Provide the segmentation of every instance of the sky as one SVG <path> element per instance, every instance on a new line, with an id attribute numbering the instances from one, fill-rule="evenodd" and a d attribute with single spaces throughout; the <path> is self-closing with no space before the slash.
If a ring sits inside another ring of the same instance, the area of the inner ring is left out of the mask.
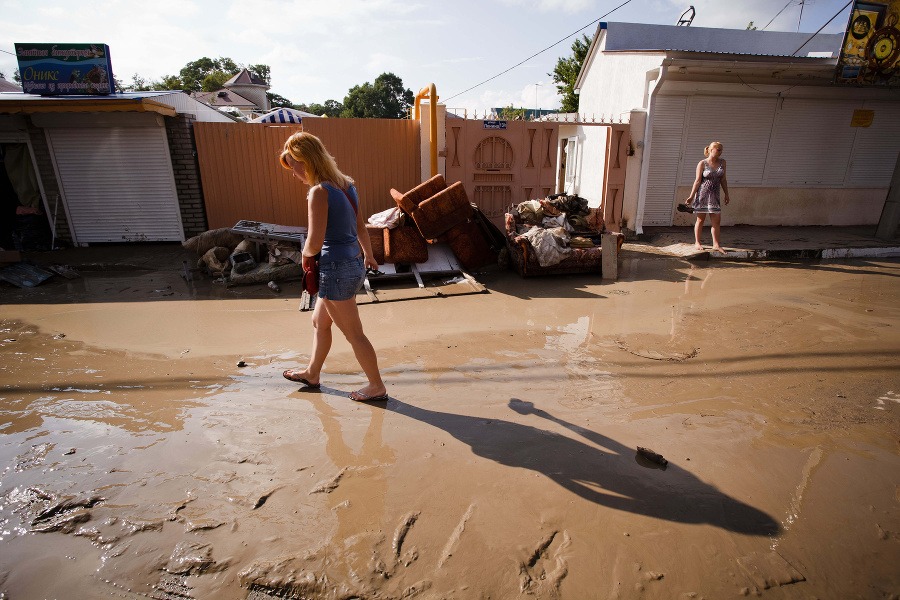
<path id="1" fill-rule="evenodd" d="M 599 0 L 254 0 L 250 1 L 168 0 L 93 0 L 89 3 L 75 3 L 70 0 L 0 0 L 0 29 L 8 40 L 0 42 L 0 70 L 10 81 L 16 66 L 13 43 L 103 43 L 109 45 L 114 75 L 127 86 L 135 73 L 148 80 L 176 74 L 187 63 L 202 57 L 229 57 L 241 64 L 268 64 L 271 68 L 271 92 L 305 104 L 333 99 L 342 101 L 350 88 L 373 80 L 383 72 L 394 72 L 413 93 L 434 83 L 441 102 L 458 113 L 480 114 L 493 107 L 558 108 L 560 99 L 550 74 L 559 58 L 572 55 L 571 44 L 580 34 L 595 35 L 596 20 L 674 25 L 692 3 L 696 11 L 692 26 L 745 29 L 750 21 L 761 30 L 814 32 L 838 13 L 823 33 L 842 33 L 848 20 L 847 0 L 627 0 Z M 557 42 L 554 46 L 501 76 L 494 77 Z"/>

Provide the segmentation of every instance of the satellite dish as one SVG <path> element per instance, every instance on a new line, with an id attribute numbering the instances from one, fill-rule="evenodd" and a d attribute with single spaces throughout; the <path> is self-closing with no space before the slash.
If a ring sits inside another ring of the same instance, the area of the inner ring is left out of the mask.
<path id="1" fill-rule="evenodd" d="M 690 26 L 694 18 L 696 13 L 695 9 L 693 5 L 691 5 L 688 10 L 683 13 L 677 23 L 677 26 Z M 689 12 L 691 14 L 688 16 Z"/>

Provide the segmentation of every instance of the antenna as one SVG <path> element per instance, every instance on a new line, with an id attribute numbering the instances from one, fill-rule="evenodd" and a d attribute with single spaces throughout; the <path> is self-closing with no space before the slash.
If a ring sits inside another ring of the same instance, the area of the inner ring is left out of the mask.
<path id="1" fill-rule="evenodd" d="M 683 13 L 677 23 L 677 26 L 690 26 L 694 18 L 696 13 L 695 9 L 693 5 L 691 5 L 688 10 Z M 690 16 L 686 18 L 686 14 L 687 16 L 690 12 Z"/>

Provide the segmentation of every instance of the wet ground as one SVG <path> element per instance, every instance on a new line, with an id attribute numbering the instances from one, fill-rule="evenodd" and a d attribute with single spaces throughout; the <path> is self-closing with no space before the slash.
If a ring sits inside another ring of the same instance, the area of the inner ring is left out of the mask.
<path id="1" fill-rule="evenodd" d="M 176 271 L 83 272 L 80 280 L 52 280 L 33 290 L 0 287 L 0 411 L 0 593 L 9 598 L 554 598 L 898 598 L 900 586 L 900 262 L 892 260 L 774 263 L 691 262 L 653 257 L 623 260 L 617 283 L 584 276 L 522 280 L 510 272 L 478 275 L 491 293 L 362 306 L 362 317 L 380 358 L 392 400 L 374 405 L 353 404 L 345 395 L 363 383 L 348 345 L 337 335 L 320 392 L 303 391 L 281 378 L 281 371 L 305 362 L 311 331 L 308 314 L 298 312 L 297 285 L 227 289 L 204 280 L 187 284 Z M 639 445 L 667 458 L 666 468 L 635 453 Z"/>

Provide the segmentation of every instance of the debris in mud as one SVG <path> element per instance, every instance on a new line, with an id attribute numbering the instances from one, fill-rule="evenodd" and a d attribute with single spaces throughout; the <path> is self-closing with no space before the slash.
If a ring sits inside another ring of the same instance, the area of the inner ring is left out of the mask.
<path id="1" fill-rule="evenodd" d="M 420 512 L 414 512 L 406 516 L 396 531 L 394 536 L 392 545 L 396 559 L 399 558 L 401 553 L 404 540 L 410 529 L 415 523 L 419 516 Z"/>
<path id="2" fill-rule="evenodd" d="M 614 340 L 618 348 L 636 356 L 652 360 L 675 362 L 683 362 L 696 357 L 699 355 L 699 348 L 695 348 L 690 352 L 673 354 L 668 356 L 655 351 L 634 351 L 630 349 L 626 343 L 621 340 Z"/>
<path id="3" fill-rule="evenodd" d="M 764 554 L 756 553 L 737 559 L 740 565 L 759 588 L 763 590 L 805 581 L 805 577 L 794 568 L 789 562 L 776 552 L 772 551 Z"/>
<path id="4" fill-rule="evenodd" d="M 661 455 L 648 448 L 637 446 L 637 455 L 644 458 L 665 470 L 669 462 Z"/>
<path id="5" fill-rule="evenodd" d="M 67 456 L 76 454 L 76 449 L 74 448 L 72 448 L 70 449 L 63 454 Z"/>
<path id="6" fill-rule="evenodd" d="M 237 363 L 237 367 L 242 368 L 247 366 L 247 364 L 245 361 L 241 360 Z"/>
<path id="7" fill-rule="evenodd" d="M 275 493 L 279 487 L 270 491 L 258 498 L 253 507 L 254 511 L 264 505 L 271 495 Z"/>

